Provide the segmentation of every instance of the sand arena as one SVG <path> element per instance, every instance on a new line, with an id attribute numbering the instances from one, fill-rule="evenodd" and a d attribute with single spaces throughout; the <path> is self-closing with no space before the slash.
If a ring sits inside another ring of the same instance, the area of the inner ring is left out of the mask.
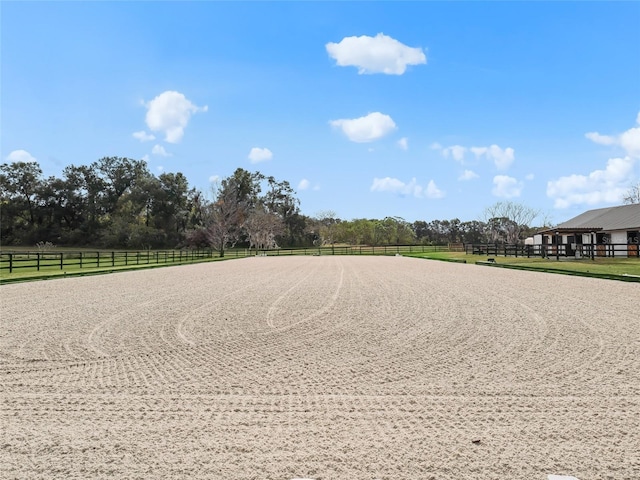
<path id="1" fill-rule="evenodd" d="M 0 471 L 3 478 L 35 479 L 164 478 L 261 479 L 547 479 L 548 474 L 574 475 L 581 480 L 640 478 L 640 286 L 636 284 L 395 257 L 311 257 L 251 258 L 215 263 L 0 286 L 2 325 L 0 333 Z"/>

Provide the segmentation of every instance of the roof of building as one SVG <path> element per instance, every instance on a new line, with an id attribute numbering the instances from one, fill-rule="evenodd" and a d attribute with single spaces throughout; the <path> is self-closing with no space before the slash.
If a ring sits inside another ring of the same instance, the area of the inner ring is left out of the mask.
<path id="1" fill-rule="evenodd" d="M 570 230 L 579 231 L 593 231 L 636 230 L 640 230 L 640 203 L 620 206 L 601 208 L 587 211 L 567 221 L 560 224 L 554 229 L 545 230 L 545 232 L 550 231 L 566 231 Z"/>

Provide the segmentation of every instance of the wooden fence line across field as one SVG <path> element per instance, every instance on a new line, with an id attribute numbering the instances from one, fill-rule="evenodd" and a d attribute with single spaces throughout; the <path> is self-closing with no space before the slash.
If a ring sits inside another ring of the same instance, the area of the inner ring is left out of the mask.
<path id="1" fill-rule="evenodd" d="M 637 244 L 564 244 L 524 245 L 506 244 L 502 245 L 494 244 L 466 244 L 464 251 L 468 254 L 501 256 L 528 257 L 567 257 L 584 258 L 607 257 L 640 257 L 640 250 Z"/>
<path id="2" fill-rule="evenodd" d="M 45 269 L 62 271 L 66 268 L 82 269 L 87 268 L 102 268 L 157 264 L 181 264 L 212 259 L 220 254 L 213 250 L 182 250 L 150 251 L 143 251 L 72 251 L 58 252 L 20 251 L 0 252 L 0 272 L 10 274 L 17 270 L 24 272 L 29 270 L 38 271 Z M 294 255 L 388 255 L 408 253 L 421 253 L 443 251 L 450 251 L 449 246 L 403 245 L 387 246 L 329 246 L 309 248 L 275 249 L 264 250 L 248 249 L 230 249 L 225 252 L 225 257 L 240 258 L 254 255 L 265 256 Z"/>

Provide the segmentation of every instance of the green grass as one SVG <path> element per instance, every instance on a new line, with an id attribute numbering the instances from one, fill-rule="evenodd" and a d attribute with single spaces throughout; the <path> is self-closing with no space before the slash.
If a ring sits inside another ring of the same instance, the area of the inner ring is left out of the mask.
<path id="1" fill-rule="evenodd" d="M 589 259 L 566 259 L 561 256 L 559 261 L 554 258 L 543 259 L 539 258 L 489 256 L 485 255 L 469 255 L 462 252 L 435 252 L 433 253 L 406 255 L 414 257 L 441 260 L 466 260 L 467 263 L 486 262 L 488 258 L 493 258 L 497 265 L 516 267 L 546 271 L 558 271 L 558 273 L 579 274 L 591 274 L 607 276 L 621 275 L 629 275 L 640 276 L 640 258 L 615 258 L 601 257 L 593 260 Z"/>
<path id="2" fill-rule="evenodd" d="M 41 253 L 45 258 L 41 260 L 40 272 L 36 270 L 36 259 L 32 258 L 22 264 L 26 267 L 15 269 L 11 275 L 8 271 L 6 258 L 1 262 L 0 283 L 97 274 L 148 268 L 153 268 L 193 263 L 226 260 L 236 258 L 243 258 L 248 254 L 245 249 L 229 249 L 222 259 L 214 253 L 214 257 L 201 259 L 176 261 L 164 261 L 164 252 L 157 264 L 153 257 L 148 264 L 146 258 L 140 260 L 139 265 L 130 252 L 127 266 L 123 258 L 116 256 L 115 262 L 111 263 L 110 250 L 66 248 L 56 248 Z M 596 276 L 607 278 L 617 278 L 640 281 L 640 258 L 602 258 L 576 260 L 572 259 L 538 258 L 489 256 L 485 255 L 469 255 L 462 252 L 435 251 L 435 247 L 400 247 L 399 253 L 405 256 L 467 263 L 486 262 L 488 258 L 494 258 L 497 266 L 579 275 Z M 397 247 L 388 247 L 385 252 L 384 247 L 351 247 L 337 246 L 331 247 L 275 250 L 268 252 L 269 256 L 309 255 L 380 254 L 394 255 Z M 99 250 L 103 255 L 99 268 L 95 266 L 95 255 Z M 34 252 L 33 248 L 11 248 L 11 252 Z M 79 264 L 79 256 L 71 256 L 82 251 L 85 256 L 82 269 Z M 60 252 L 65 253 L 65 263 L 61 270 L 58 256 Z M 256 255 L 253 250 L 250 255 Z M 415 250 L 427 250 L 422 252 Z"/>
<path id="3" fill-rule="evenodd" d="M 39 270 L 37 256 L 32 249 L 12 249 L 14 270 L 9 274 L 9 259 L 7 255 L 3 255 L 0 259 L 0 283 L 8 283 L 12 282 L 104 273 L 204 262 L 217 261 L 246 255 L 243 251 L 231 251 L 223 258 L 218 257 L 214 251 L 213 257 L 187 257 L 187 252 L 171 251 L 127 252 L 127 258 L 124 251 L 117 251 L 112 259 L 110 250 L 57 248 L 40 253 L 40 265 Z M 60 263 L 60 253 L 64 254 L 62 267 Z M 101 253 L 99 266 L 97 252 Z M 79 256 L 82 251 L 82 260 Z"/>

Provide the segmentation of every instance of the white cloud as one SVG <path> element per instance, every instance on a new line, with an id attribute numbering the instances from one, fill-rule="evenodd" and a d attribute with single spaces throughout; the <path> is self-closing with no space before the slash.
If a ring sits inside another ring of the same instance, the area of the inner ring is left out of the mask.
<path id="1" fill-rule="evenodd" d="M 464 159 L 465 152 L 467 151 L 467 148 L 459 145 L 454 145 L 442 149 L 442 155 L 446 158 L 452 158 L 459 163 L 463 163 Z"/>
<path id="2" fill-rule="evenodd" d="M 336 60 L 337 66 L 357 66 L 359 74 L 370 74 L 379 73 L 401 75 L 405 72 L 408 65 L 427 64 L 427 58 L 422 49 L 417 47 L 409 47 L 394 39 L 379 32 L 375 37 L 365 36 L 344 37 L 339 43 L 326 43 L 326 49 L 330 57 Z"/>
<path id="3" fill-rule="evenodd" d="M 342 119 L 329 121 L 330 125 L 336 128 L 340 128 L 343 132 L 351 141 L 359 143 L 365 143 L 373 141 L 383 137 L 396 129 L 396 125 L 390 116 L 377 112 L 373 112 L 366 116 L 353 119 Z"/>
<path id="4" fill-rule="evenodd" d="M 493 195 L 498 197 L 511 198 L 520 196 L 523 186 L 522 182 L 518 182 L 515 178 L 509 176 L 503 175 L 496 175 L 493 180 L 494 187 L 492 191 Z"/>
<path id="5" fill-rule="evenodd" d="M 152 149 L 152 154 L 166 157 L 171 156 L 171 154 L 167 152 L 163 146 L 156 144 Z"/>
<path id="6" fill-rule="evenodd" d="M 252 164 L 270 160 L 273 158 L 273 153 L 267 148 L 263 148 L 254 147 L 250 151 L 248 158 Z"/>
<path id="7" fill-rule="evenodd" d="M 220 181 L 221 177 L 218 175 L 213 175 L 209 177 L 209 182 L 212 183 L 218 183 Z"/>
<path id="8" fill-rule="evenodd" d="M 589 132 L 585 134 L 585 137 L 594 142 L 603 145 L 612 145 L 616 143 L 615 137 L 605 135 L 601 135 L 597 132 Z"/>
<path id="9" fill-rule="evenodd" d="M 513 148 L 508 147 L 504 149 L 494 144 L 488 147 L 471 147 L 470 150 L 475 154 L 477 158 L 484 157 L 489 160 L 494 162 L 495 165 L 498 170 L 506 170 L 513 162 L 515 158 L 515 152 Z"/>
<path id="10" fill-rule="evenodd" d="M 619 135 L 614 136 L 608 135 L 602 135 L 597 132 L 590 132 L 585 134 L 585 137 L 596 143 L 603 145 L 617 145 L 623 148 L 627 156 L 635 158 L 640 158 L 640 126 L 636 126 L 629 129 Z M 640 111 L 636 118 L 636 124 L 640 125 Z"/>
<path id="11" fill-rule="evenodd" d="M 556 200 L 553 205 L 557 208 L 564 208 L 574 205 L 580 204 L 595 205 L 601 203 L 619 203 L 628 188 L 628 180 L 633 173 L 635 160 L 628 156 L 623 158 L 615 158 L 609 159 L 605 170 L 596 170 L 586 175 L 575 174 L 547 182 L 547 196 Z"/>
<path id="12" fill-rule="evenodd" d="M 162 173 L 164 171 L 164 167 L 162 166 L 157 166 L 156 169 L 159 173 Z"/>
<path id="13" fill-rule="evenodd" d="M 374 192 L 385 192 L 394 193 L 405 196 L 413 196 L 417 198 L 422 198 L 426 197 L 431 198 L 442 198 L 445 194 L 436 185 L 432 179 L 428 184 L 426 190 L 418 184 L 416 178 L 412 178 L 410 182 L 406 183 L 396 178 L 387 177 L 383 178 L 374 178 L 370 190 Z"/>
<path id="14" fill-rule="evenodd" d="M 464 170 L 464 171 L 458 178 L 458 180 L 463 181 L 468 181 L 480 177 L 476 173 L 470 170 Z"/>
<path id="15" fill-rule="evenodd" d="M 310 187 L 310 183 L 309 180 L 305 179 L 302 179 L 299 183 L 297 189 L 303 191 L 301 190 L 306 190 Z"/>
<path id="16" fill-rule="evenodd" d="M 434 199 L 443 198 L 445 195 L 444 191 L 440 190 L 437 186 L 433 180 L 430 180 L 427 186 L 426 193 L 426 197 Z"/>
<path id="17" fill-rule="evenodd" d="M 403 150 L 408 150 L 408 138 L 406 137 L 404 137 L 397 141 L 398 146 Z"/>
<path id="18" fill-rule="evenodd" d="M 144 131 L 133 132 L 132 136 L 142 142 L 150 141 L 155 140 L 155 136 Z"/>
<path id="19" fill-rule="evenodd" d="M 22 162 L 26 163 L 37 162 L 36 158 L 32 156 L 28 151 L 20 149 L 22 150 L 15 150 L 9 153 L 5 158 L 7 162 Z"/>
<path id="20" fill-rule="evenodd" d="M 146 123 L 150 130 L 156 132 L 163 132 L 165 136 L 165 141 L 172 143 L 179 143 L 182 139 L 186 127 L 192 114 L 199 112 L 207 112 L 208 106 L 199 107 L 190 102 L 183 94 L 176 91 L 165 91 L 146 104 L 148 110 L 146 116 Z"/>

